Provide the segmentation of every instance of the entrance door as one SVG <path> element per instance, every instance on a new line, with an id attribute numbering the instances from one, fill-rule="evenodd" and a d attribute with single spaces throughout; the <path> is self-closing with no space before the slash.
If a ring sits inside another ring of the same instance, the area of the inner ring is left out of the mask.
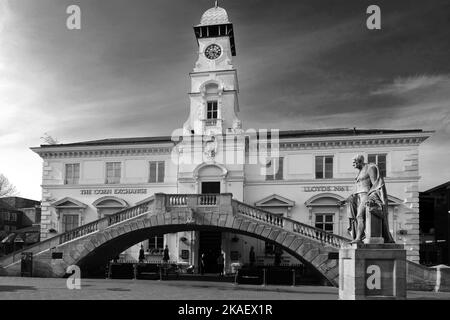
<path id="1" fill-rule="evenodd" d="M 218 273 L 217 259 L 221 251 L 221 239 L 222 237 L 221 232 L 213 231 L 200 231 L 199 254 L 199 259 L 201 259 L 202 254 L 205 253 L 205 268 L 204 273 Z M 201 264 L 201 260 L 199 260 L 199 265 Z"/>
<path id="2" fill-rule="evenodd" d="M 213 182 L 202 182 L 201 191 L 202 194 L 214 193 L 219 194 L 220 192 L 220 182 L 215 181 Z"/>

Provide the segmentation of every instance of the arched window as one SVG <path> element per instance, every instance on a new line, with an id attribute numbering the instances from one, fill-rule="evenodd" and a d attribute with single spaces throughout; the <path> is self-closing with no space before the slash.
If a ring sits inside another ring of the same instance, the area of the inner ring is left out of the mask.
<path id="1" fill-rule="evenodd" d="M 338 202 L 345 199 L 341 196 L 336 194 L 330 193 L 322 193 L 314 196 L 309 199 L 305 202 L 306 207 L 308 207 L 309 211 L 309 216 L 311 224 L 315 227 L 331 233 L 342 234 L 344 227 L 340 215 L 341 211 L 341 207 Z"/>
<path id="2" fill-rule="evenodd" d="M 128 207 L 128 204 L 122 199 L 116 197 L 110 196 L 106 196 L 96 200 L 93 204 L 97 209 L 98 217 L 99 219 L 107 215 L 110 215 L 122 210 L 127 207 Z"/>

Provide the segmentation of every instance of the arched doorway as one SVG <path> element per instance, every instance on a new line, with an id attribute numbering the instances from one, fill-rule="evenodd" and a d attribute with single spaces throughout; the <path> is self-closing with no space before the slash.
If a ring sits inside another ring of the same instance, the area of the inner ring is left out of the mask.
<path id="1" fill-rule="evenodd" d="M 203 259 L 204 265 L 203 270 L 199 270 L 203 273 L 219 273 L 217 261 L 223 250 L 226 257 L 229 257 L 229 249 L 224 247 L 227 245 L 223 240 L 226 235 L 220 231 L 212 230 L 205 230 L 203 231 L 196 231 L 195 238 L 198 239 L 198 264 L 200 267 Z M 194 172 L 194 177 L 198 184 L 198 192 L 202 194 L 217 194 L 226 192 L 226 181 L 227 169 L 221 165 L 213 163 L 204 163 L 199 165 Z"/>

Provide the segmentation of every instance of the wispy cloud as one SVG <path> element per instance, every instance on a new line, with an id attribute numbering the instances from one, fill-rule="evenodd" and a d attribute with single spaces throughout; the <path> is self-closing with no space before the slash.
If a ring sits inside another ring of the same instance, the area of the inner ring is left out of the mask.
<path id="1" fill-rule="evenodd" d="M 404 78 L 400 77 L 395 79 L 393 83 L 384 86 L 371 92 L 371 94 L 376 95 L 385 94 L 402 95 L 407 94 L 413 91 L 424 89 L 437 88 L 441 88 L 450 89 L 450 75 L 418 75 L 420 76 L 408 77 Z"/>

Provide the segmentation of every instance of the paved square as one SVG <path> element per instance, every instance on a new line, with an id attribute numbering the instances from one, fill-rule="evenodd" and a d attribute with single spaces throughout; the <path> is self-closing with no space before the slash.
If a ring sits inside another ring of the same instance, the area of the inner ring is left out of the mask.
<path id="1" fill-rule="evenodd" d="M 32 278 L 10 277 L 0 277 L 0 300 L 338 300 L 338 289 L 333 287 L 317 286 L 283 286 L 237 285 L 225 282 L 188 281 L 127 280 L 103 279 L 81 279 L 81 290 L 68 290 L 66 284 L 67 279 L 57 278 Z M 408 299 L 435 299 L 440 300 L 450 299 L 450 292 L 443 293 L 408 291 Z"/>

